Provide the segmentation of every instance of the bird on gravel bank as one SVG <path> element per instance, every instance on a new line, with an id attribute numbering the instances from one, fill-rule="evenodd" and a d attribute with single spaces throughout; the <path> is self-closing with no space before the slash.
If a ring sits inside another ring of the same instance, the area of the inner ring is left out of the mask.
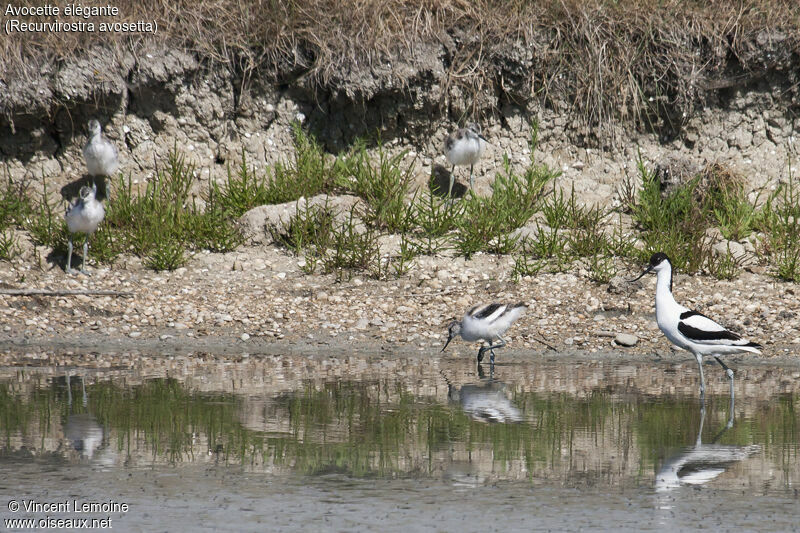
<path id="1" fill-rule="evenodd" d="M 736 333 L 728 330 L 708 317 L 696 311 L 691 310 L 677 303 L 672 294 L 673 268 L 671 262 L 666 254 L 659 252 L 651 256 L 649 264 L 642 274 L 630 281 L 634 282 L 640 279 L 646 274 L 652 271 L 657 273 L 656 298 L 655 302 L 657 323 L 660 329 L 673 344 L 692 353 L 697 360 L 700 374 L 700 391 L 701 401 L 705 400 L 705 385 L 702 361 L 703 355 L 713 355 L 718 363 L 722 366 L 730 380 L 730 397 L 734 398 L 734 372 L 717 356 L 747 352 L 760 353 L 760 345 L 743 338 Z"/>
<path id="2" fill-rule="evenodd" d="M 477 357 L 478 364 L 482 362 L 485 352 L 489 351 L 491 355 L 490 362 L 494 365 L 495 357 L 494 349 L 504 347 L 507 343 L 502 336 L 519 317 L 523 315 L 527 308 L 527 304 L 521 303 L 513 304 L 494 303 L 473 306 L 464 316 L 461 321 L 452 321 L 448 327 L 448 338 L 442 352 L 456 336 L 460 336 L 465 340 L 469 342 L 480 340 L 486 341 L 489 345 L 480 347 Z M 498 344 L 491 344 L 496 340 L 500 340 Z"/>
<path id="3" fill-rule="evenodd" d="M 119 164 L 117 147 L 103 135 L 100 123 L 97 120 L 93 119 L 88 122 L 89 138 L 83 149 L 83 153 L 89 174 L 92 176 L 111 176 L 117 171 Z"/>
<path id="4" fill-rule="evenodd" d="M 472 190 L 474 186 L 474 181 L 473 174 L 474 166 L 479 160 L 484 150 L 486 140 L 481 133 L 480 127 L 474 123 L 470 123 L 465 128 L 461 128 L 447 136 L 444 143 L 444 150 L 446 158 L 451 167 L 450 180 L 448 192 L 448 197 L 452 197 L 452 191 L 455 179 L 454 174 L 455 166 L 470 166 L 470 189 Z"/>
<path id="5" fill-rule="evenodd" d="M 87 274 L 85 267 L 88 256 L 88 243 L 91 236 L 97 229 L 105 214 L 104 206 L 96 199 L 97 187 L 94 182 L 91 188 L 85 186 L 81 187 L 78 199 L 67 210 L 65 214 L 65 220 L 69 231 L 68 252 L 66 267 L 66 273 L 71 275 L 71 261 L 73 249 L 73 233 L 86 233 L 86 239 L 83 246 L 83 256 L 81 268 L 81 273 Z"/>

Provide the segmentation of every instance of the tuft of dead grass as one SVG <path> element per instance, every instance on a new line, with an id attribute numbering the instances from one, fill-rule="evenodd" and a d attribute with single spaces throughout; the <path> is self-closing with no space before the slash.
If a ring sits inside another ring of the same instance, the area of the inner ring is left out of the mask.
<path id="1" fill-rule="evenodd" d="M 782 68 L 800 52 L 800 4 L 794 0 L 405 0 L 146 0 L 120 4 L 121 15 L 116 21 L 157 20 L 159 28 L 157 35 L 111 34 L 101 37 L 106 46 L 135 50 L 152 41 L 192 51 L 202 60 L 223 63 L 233 70 L 244 90 L 254 74 L 280 80 L 305 73 L 313 86 L 341 85 L 356 72 L 371 72 L 376 66 L 401 78 L 394 66 L 399 63 L 418 64 L 430 46 L 441 51 L 446 70 L 445 87 L 458 86 L 477 107 L 486 101 L 478 96 L 505 90 L 515 98 L 540 98 L 598 133 L 614 120 L 633 121 L 656 130 L 677 131 L 695 107 L 703 103 L 708 90 L 741 84 L 775 68 Z M 96 33 L 32 33 L 7 35 L 0 42 L 0 77 L 34 77 L 49 65 L 66 60 L 100 41 Z"/>

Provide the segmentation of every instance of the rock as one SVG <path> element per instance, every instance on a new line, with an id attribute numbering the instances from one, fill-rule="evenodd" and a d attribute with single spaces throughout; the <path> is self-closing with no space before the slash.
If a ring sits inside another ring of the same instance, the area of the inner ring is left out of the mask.
<path id="1" fill-rule="evenodd" d="M 615 276 L 609 281 L 608 285 L 607 292 L 617 294 L 627 294 L 632 291 L 637 290 L 642 288 L 642 284 L 641 281 L 631 282 L 621 276 Z"/>
<path id="2" fill-rule="evenodd" d="M 250 335 L 247 333 L 243 333 L 240 337 L 240 338 L 242 341 L 246 341 L 250 339 Z"/>
<path id="3" fill-rule="evenodd" d="M 618 333 L 614 339 L 614 342 L 619 345 L 629 347 L 635 346 L 638 342 L 639 338 L 635 335 L 626 333 Z"/>
<path id="4" fill-rule="evenodd" d="M 294 201 L 279 204 L 258 206 L 248 211 L 241 216 L 238 222 L 238 226 L 246 240 L 251 244 L 270 244 L 274 242 L 273 235 L 284 231 L 290 221 L 296 214 L 310 206 L 326 207 L 335 214 L 336 221 L 340 223 L 346 221 L 349 217 L 352 209 L 362 202 L 359 197 L 350 195 L 331 196 L 321 194 L 308 199 L 304 198 Z M 361 232 L 365 229 L 363 225 L 359 220 L 357 227 Z"/>
<path id="5" fill-rule="evenodd" d="M 369 324 L 369 320 L 366 318 L 362 318 L 355 324 L 355 329 L 364 330 L 368 328 Z"/>
<path id="6" fill-rule="evenodd" d="M 740 242 L 723 240 L 713 245 L 713 250 L 716 255 L 725 255 L 729 253 L 736 259 L 741 258 L 746 252 L 745 248 Z"/>

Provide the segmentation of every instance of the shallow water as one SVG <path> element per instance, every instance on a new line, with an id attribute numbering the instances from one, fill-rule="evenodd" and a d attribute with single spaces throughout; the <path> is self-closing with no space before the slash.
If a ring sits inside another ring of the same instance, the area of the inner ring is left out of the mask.
<path id="1" fill-rule="evenodd" d="M 351 530 L 412 531 L 571 529 L 685 529 L 790 530 L 800 528 L 800 376 L 796 369 L 763 366 L 738 369 L 737 400 L 731 409 L 724 376 L 707 371 L 711 395 L 701 411 L 694 363 L 529 360 L 497 366 L 493 374 L 480 375 L 467 360 L 364 357 L 252 357 L 237 361 L 195 356 L 122 359 L 116 368 L 38 366 L 0 368 L 0 514 L 2 518 L 109 519 L 115 530 Z M 75 504 L 114 503 L 88 513 L 76 513 Z M 25 511 L 31 501 L 63 506 Z M 21 504 L 19 512 L 9 512 L 11 499 Z"/>

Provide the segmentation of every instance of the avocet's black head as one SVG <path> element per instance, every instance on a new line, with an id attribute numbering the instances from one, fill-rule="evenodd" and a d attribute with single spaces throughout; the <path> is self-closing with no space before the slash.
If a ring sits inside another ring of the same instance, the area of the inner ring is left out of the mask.
<path id="1" fill-rule="evenodd" d="M 671 269 L 671 263 L 668 257 L 665 253 L 661 252 L 657 252 L 652 255 L 650 259 L 649 263 L 646 269 L 636 278 L 628 281 L 630 282 L 634 282 L 642 278 L 646 274 L 652 271 L 657 272 L 665 268 L 670 267 Z"/>
<path id="2" fill-rule="evenodd" d="M 448 338 L 444 346 L 441 351 L 443 352 L 452 340 L 452 339 L 461 334 L 461 322 L 454 320 L 449 324 L 448 329 Z"/>

